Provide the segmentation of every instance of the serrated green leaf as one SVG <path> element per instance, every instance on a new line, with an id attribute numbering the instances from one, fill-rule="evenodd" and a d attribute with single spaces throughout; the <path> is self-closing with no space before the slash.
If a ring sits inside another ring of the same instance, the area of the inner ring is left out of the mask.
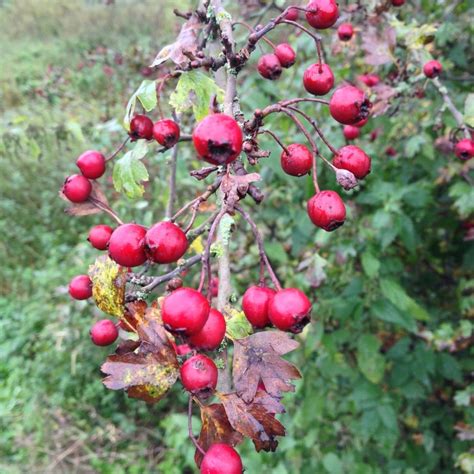
<path id="1" fill-rule="evenodd" d="M 343 465 L 341 461 L 337 455 L 331 452 L 326 454 L 323 458 L 322 462 L 324 467 L 328 473 L 333 474 L 343 474 L 344 470 L 343 469 Z"/>
<path id="2" fill-rule="evenodd" d="M 254 332 L 250 323 L 247 319 L 242 311 L 238 311 L 232 308 L 226 312 L 231 315 L 226 319 L 226 336 L 234 340 L 242 339 L 248 336 Z"/>
<path id="3" fill-rule="evenodd" d="M 154 109 L 157 105 L 156 85 L 155 81 L 149 80 L 144 80 L 137 89 L 131 97 L 127 105 L 124 120 L 124 125 L 127 130 L 131 129 L 130 128 L 130 122 L 135 112 L 136 103 L 137 99 L 139 100 L 145 110 L 149 112 Z"/>
<path id="4" fill-rule="evenodd" d="M 377 384 L 382 380 L 385 369 L 385 359 L 379 351 L 381 343 L 374 335 L 368 334 L 363 334 L 359 339 L 357 345 L 357 362 L 359 369 L 366 378 L 372 383 Z"/>
<path id="5" fill-rule="evenodd" d="M 364 271 L 369 278 L 373 278 L 378 274 L 380 267 L 380 261 L 369 251 L 365 251 L 361 256 L 361 261 L 362 267 Z"/>
<path id="6" fill-rule="evenodd" d="M 389 301 L 385 299 L 380 299 L 372 304 L 371 309 L 372 315 L 378 319 L 390 323 L 398 325 L 412 332 L 416 331 L 416 326 L 414 318 L 409 314 L 407 312 L 401 311 Z"/>

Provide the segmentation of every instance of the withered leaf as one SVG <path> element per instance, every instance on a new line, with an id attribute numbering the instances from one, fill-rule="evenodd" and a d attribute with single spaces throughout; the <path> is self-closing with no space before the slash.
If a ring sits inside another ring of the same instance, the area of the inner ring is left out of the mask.
<path id="1" fill-rule="evenodd" d="M 391 53 L 395 44 L 395 31 L 391 28 L 386 28 L 380 35 L 375 27 L 370 27 L 366 32 L 365 30 L 362 40 L 362 47 L 366 54 L 365 58 L 365 62 L 370 65 L 376 66 L 394 62 L 395 56 Z"/>
<path id="2" fill-rule="evenodd" d="M 398 95 L 398 91 L 394 88 L 388 85 L 384 84 L 378 84 L 371 89 L 376 95 L 376 100 L 373 101 L 372 112 L 371 110 L 373 116 L 379 116 L 385 113 L 389 107 L 393 98 L 394 98 Z"/>
<path id="3" fill-rule="evenodd" d="M 75 216 L 80 216 L 91 215 L 103 212 L 103 210 L 94 203 L 94 200 L 98 201 L 108 207 L 108 201 L 99 184 L 95 181 L 91 181 L 92 185 L 91 197 L 94 198 L 81 203 L 74 203 L 70 202 L 62 192 L 63 191 L 59 191 L 59 196 L 69 204 L 69 206 L 65 211 L 68 215 Z"/>
<path id="4" fill-rule="evenodd" d="M 285 360 L 281 356 L 296 349 L 299 344 L 285 333 L 278 331 L 259 332 L 234 342 L 234 350 L 233 371 L 234 385 L 238 394 L 247 403 L 254 399 L 260 379 L 265 386 L 266 391 L 274 398 L 280 398 L 283 392 L 294 391 L 294 387 L 289 381 L 301 377 L 299 370 L 293 365 Z"/>

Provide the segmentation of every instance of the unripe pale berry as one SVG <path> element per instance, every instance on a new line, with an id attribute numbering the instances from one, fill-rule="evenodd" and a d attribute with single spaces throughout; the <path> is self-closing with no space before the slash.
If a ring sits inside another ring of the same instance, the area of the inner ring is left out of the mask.
<path id="1" fill-rule="evenodd" d="M 168 221 L 158 223 L 153 226 L 146 232 L 145 243 L 148 255 L 155 263 L 170 263 L 175 262 L 183 256 L 188 247 L 188 242 L 186 236 L 179 226 Z"/>
<path id="2" fill-rule="evenodd" d="M 436 60 L 431 60 L 424 64 L 423 69 L 424 75 L 428 78 L 434 78 L 440 75 L 442 71 L 442 66 L 440 62 Z"/>
<path id="3" fill-rule="evenodd" d="M 146 228 L 136 224 L 131 223 L 121 225 L 114 230 L 109 241 L 108 250 L 110 258 L 120 265 L 126 267 L 133 267 L 143 265 L 147 259 L 145 248 L 145 242 Z"/>
<path id="4" fill-rule="evenodd" d="M 76 164 L 80 170 L 83 176 L 89 179 L 97 179 L 101 177 L 104 173 L 106 168 L 106 162 L 105 158 L 103 154 L 97 151 L 92 150 L 88 150 L 79 156 L 76 162 Z"/>
<path id="5" fill-rule="evenodd" d="M 351 145 L 340 148 L 333 160 L 333 165 L 338 168 L 345 169 L 352 172 L 357 179 L 362 179 L 370 173 L 371 167 L 371 159 L 363 150 L 356 146 Z"/>
<path id="6" fill-rule="evenodd" d="M 303 83 L 306 90 L 310 93 L 317 96 L 324 95 L 330 91 L 334 84 L 334 76 L 330 67 L 326 64 L 321 64 L 317 63 L 308 67 L 305 71 L 303 77 Z"/>
<path id="7" fill-rule="evenodd" d="M 334 230 L 343 225 L 346 217 L 346 211 L 344 203 L 336 191 L 326 190 L 327 191 L 322 191 L 310 198 L 307 204 L 307 212 L 313 224 L 329 232 Z"/>
<path id="8" fill-rule="evenodd" d="M 345 138 L 348 140 L 353 140 L 359 137 L 360 131 L 361 130 L 357 127 L 359 126 L 351 125 L 345 125 L 343 129 L 343 133 Z"/>
<path id="9" fill-rule="evenodd" d="M 333 94 L 330 100 L 329 108 L 331 114 L 334 119 L 343 124 L 352 125 L 368 117 L 370 109 L 372 105 L 363 91 L 351 85 L 347 85 L 338 88 Z"/>
<path id="10" fill-rule="evenodd" d="M 218 376 L 218 371 L 214 362 L 208 357 L 202 354 L 198 354 L 186 360 L 180 369 L 180 374 L 182 383 L 185 389 L 191 393 L 203 397 L 209 396 L 216 388 Z"/>
<path id="11" fill-rule="evenodd" d="M 143 139 L 150 140 L 153 136 L 153 123 L 151 119 L 147 116 L 138 114 L 133 117 L 130 123 L 130 130 L 129 134 L 132 140 Z"/>
<path id="12" fill-rule="evenodd" d="M 92 186 L 89 180 L 85 177 L 81 175 L 75 174 L 67 177 L 63 185 L 62 190 L 63 193 L 68 200 L 74 203 L 80 203 L 86 201 L 89 197 L 92 190 Z"/>
<path id="13" fill-rule="evenodd" d="M 200 474 L 242 474 L 243 470 L 242 460 L 241 460 L 240 456 L 234 448 L 226 444 L 218 443 L 211 446 L 206 453 L 202 461 L 200 468 Z"/>
<path id="14" fill-rule="evenodd" d="M 283 331 L 289 331 L 295 333 L 299 333 L 310 320 L 310 315 L 312 307 L 311 303 L 304 293 L 300 290 L 296 288 L 287 288 L 276 292 L 276 293 L 270 301 L 268 308 L 269 319 L 274 326 Z"/>
<path id="15" fill-rule="evenodd" d="M 180 135 L 180 128 L 178 124 L 174 121 L 170 119 L 163 119 L 156 122 L 153 126 L 153 136 L 158 143 L 163 146 L 167 148 L 171 148 L 179 141 Z"/>
<path id="16" fill-rule="evenodd" d="M 78 275 L 71 280 L 69 284 L 69 293 L 71 297 L 77 300 L 84 300 L 90 298 L 92 295 L 92 282 L 88 275 Z"/>
<path id="17" fill-rule="evenodd" d="M 257 64 L 257 68 L 260 75 L 265 78 L 271 80 L 275 80 L 279 78 L 282 72 L 282 66 L 278 57 L 276 54 L 270 53 L 264 55 L 260 57 Z"/>
<path id="18" fill-rule="evenodd" d="M 281 43 L 276 46 L 274 50 L 274 54 L 276 55 L 279 60 L 282 67 L 287 68 L 291 67 L 296 61 L 296 54 L 292 47 L 287 43 Z"/>
<path id="19" fill-rule="evenodd" d="M 286 147 L 288 153 L 284 151 L 281 154 L 281 165 L 283 170 L 288 174 L 294 176 L 301 176 L 307 174 L 311 169 L 313 161 L 313 155 L 307 147 L 301 144 L 292 144 Z"/>
<path id="20" fill-rule="evenodd" d="M 256 328 L 263 328 L 271 324 L 268 315 L 268 308 L 269 302 L 275 293 L 275 290 L 267 287 L 255 286 L 250 286 L 243 295 L 242 304 L 242 309 L 249 322 Z"/>
<path id="21" fill-rule="evenodd" d="M 105 225 L 96 225 L 90 229 L 87 240 L 90 242 L 93 247 L 99 250 L 106 250 L 111 236 L 113 232 L 112 226 Z"/>
<path id="22" fill-rule="evenodd" d="M 198 332 L 189 337 L 188 342 L 189 340 L 190 345 L 198 349 L 211 351 L 217 349 L 224 339 L 226 330 L 226 322 L 224 317 L 221 312 L 211 307 L 208 318 L 202 329 Z"/>
<path id="23" fill-rule="evenodd" d="M 349 41 L 352 37 L 354 33 L 354 31 L 351 23 L 342 23 L 338 28 L 337 30 L 338 36 L 341 41 Z"/>
<path id="24" fill-rule="evenodd" d="M 339 16 L 338 6 L 335 0 L 311 0 L 306 7 L 307 11 L 306 14 L 306 18 L 309 24 L 315 28 L 320 29 L 325 29 L 331 27 L 337 20 Z"/>
<path id="25" fill-rule="evenodd" d="M 92 341 L 95 345 L 102 346 L 107 346 L 115 342 L 118 337 L 118 331 L 116 326 L 114 322 L 108 319 L 104 319 L 95 323 L 92 327 L 90 331 L 90 336 Z"/>
<path id="26" fill-rule="evenodd" d="M 457 142 L 454 149 L 456 156 L 460 159 L 464 161 L 471 159 L 474 155 L 474 141 L 466 138 L 461 140 Z"/>

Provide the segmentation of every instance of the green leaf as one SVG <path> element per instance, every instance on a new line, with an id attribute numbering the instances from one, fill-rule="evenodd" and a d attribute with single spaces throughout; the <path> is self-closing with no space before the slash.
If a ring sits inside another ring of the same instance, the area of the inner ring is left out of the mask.
<path id="1" fill-rule="evenodd" d="M 341 461 L 337 455 L 331 452 L 326 454 L 323 458 L 322 462 L 324 467 L 328 473 L 333 474 L 343 474 L 343 465 Z"/>
<path id="2" fill-rule="evenodd" d="M 361 261 L 362 267 L 364 271 L 369 278 L 373 278 L 378 274 L 380 267 L 380 261 L 369 251 L 365 251 L 361 256 Z"/>
<path id="3" fill-rule="evenodd" d="M 382 423 L 387 430 L 394 432 L 398 432 L 398 428 L 397 417 L 396 413 L 392 405 L 386 404 L 382 404 L 377 407 L 377 411 Z"/>
<path id="4" fill-rule="evenodd" d="M 412 332 L 416 331 L 416 325 L 414 320 L 412 316 L 405 312 L 401 311 L 389 301 L 385 299 L 381 299 L 372 304 L 371 310 L 373 315 L 378 319 L 382 320 L 389 323 L 396 324 Z"/>
<path id="5" fill-rule="evenodd" d="M 471 94 L 468 94 L 465 101 L 464 110 L 464 120 L 467 125 L 471 127 L 474 127 L 474 93 L 469 93 Z"/>
<path id="6" fill-rule="evenodd" d="M 464 182 L 458 182 L 449 188 L 449 196 L 455 200 L 453 204 L 459 213 L 462 218 L 467 218 L 474 210 L 474 186 L 472 186 L 468 183 Z"/>
<path id="7" fill-rule="evenodd" d="M 135 112 L 136 103 L 137 99 L 139 100 L 144 109 L 148 112 L 154 109 L 157 105 L 156 85 L 155 81 L 149 80 L 144 80 L 135 92 L 131 97 L 127 105 L 126 112 L 124 119 L 124 125 L 127 130 L 130 130 L 130 122 Z"/>
<path id="8" fill-rule="evenodd" d="M 385 359 L 379 351 L 381 343 L 374 335 L 368 334 L 364 334 L 359 339 L 357 345 L 357 362 L 359 369 L 370 382 L 377 384 L 382 380 L 385 369 Z"/>

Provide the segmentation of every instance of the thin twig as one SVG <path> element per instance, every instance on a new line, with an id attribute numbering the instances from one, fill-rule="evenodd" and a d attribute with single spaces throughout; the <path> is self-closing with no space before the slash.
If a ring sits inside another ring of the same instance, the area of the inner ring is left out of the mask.
<path id="1" fill-rule="evenodd" d="M 122 143 L 113 153 L 113 154 L 106 158 L 106 161 L 109 161 L 116 157 L 123 149 L 126 145 L 130 139 L 130 137 L 127 137 Z"/>
<path id="2" fill-rule="evenodd" d="M 188 433 L 189 437 L 196 448 L 203 455 L 207 454 L 199 444 L 197 440 L 193 434 L 192 427 L 192 413 L 193 399 L 191 395 L 189 395 L 188 408 Z"/>

